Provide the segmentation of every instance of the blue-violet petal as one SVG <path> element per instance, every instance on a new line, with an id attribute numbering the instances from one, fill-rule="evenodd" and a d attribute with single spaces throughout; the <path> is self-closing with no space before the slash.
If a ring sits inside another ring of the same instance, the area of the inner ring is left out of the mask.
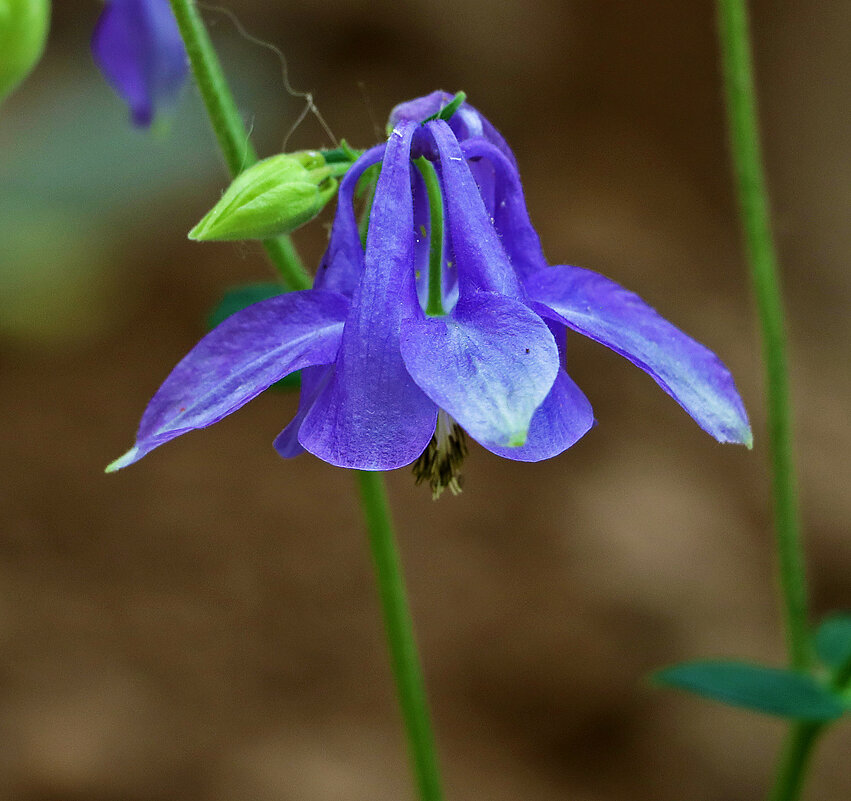
<path id="1" fill-rule="evenodd" d="M 519 280 L 504 250 L 455 135 L 443 120 L 435 120 L 427 124 L 426 128 L 434 138 L 439 153 L 446 218 L 455 258 L 461 295 L 468 291 L 495 292 L 519 300 L 524 296 Z"/>
<path id="2" fill-rule="evenodd" d="M 362 277 L 353 297 L 333 378 L 312 406 L 299 431 L 299 440 L 304 448 L 332 465 L 365 470 L 385 470 L 403 466 L 415 460 L 429 443 L 435 429 L 437 408 L 407 374 L 399 349 L 399 328 L 401 319 L 423 314 L 417 298 L 413 266 L 414 256 L 413 206 L 410 153 L 416 122 L 402 122 L 395 128 L 389 140 L 372 207 Z"/>
<path id="3" fill-rule="evenodd" d="M 351 297 L 360 280 L 363 269 L 364 255 L 354 209 L 354 194 L 359 180 L 367 169 L 377 163 L 383 158 L 386 146 L 382 144 L 368 150 L 349 168 L 340 182 L 338 193 L 337 208 L 327 249 L 321 261 L 315 277 L 314 288 L 336 291 Z"/>
<path id="4" fill-rule="evenodd" d="M 408 372 L 433 402 L 446 411 L 475 439 L 503 446 L 519 446 L 525 443 L 532 416 L 549 393 L 559 369 L 559 353 L 552 334 L 544 321 L 520 302 L 492 293 L 479 293 L 471 296 L 462 296 L 451 315 L 407 320 L 401 326 L 401 351 Z"/>
<path id="5" fill-rule="evenodd" d="M 338 294 L 324 291 L 308 290 L 284 294 L 255 304 L 235 313 L 203 338 L 174 369 L 151 400 L 142 418 L 134 448 L 110 466 L 107 470 L 115 470 L 133 463 L 158 446 L 188 431 L 209 426 L 235 411 L 289 373 L 309 366 L 334 362 L 340 343 L 345 317 L 348 310 L 348 299 Z"/>
<path id="6" fill-rule="evenodd" d="M 535 412 L 532 418 L 526 443 L 519 447 L 506 447 L 480 441 L 485 448 L 502 457 L 518 461 L 534 462 L 552 458 L 575 444 L 595 423 L 591 404 L 562 367 L 558 374 L 552 388 L 544 401 Z"/>
<path id="7" fill-rule="evenodd" d="M 752 436 L 745 409 L 730 373 L 716 355 L 668 322 L 636 295 L 597 273 L 572 266 L 558 266 L 538 272 L 525 283 L 535 308 L 543 315 L 552 315 L 569 327 L 611 348 L 651 375 L 664 391 L 671 395 L 702 428 L 721 442 L 739 443 L 751 446 Z"/>

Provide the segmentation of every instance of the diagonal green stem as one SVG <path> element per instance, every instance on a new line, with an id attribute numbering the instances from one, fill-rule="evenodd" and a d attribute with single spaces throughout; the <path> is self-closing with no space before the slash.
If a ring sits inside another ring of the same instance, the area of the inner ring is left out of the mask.
<path id="1" fill-rule="evenodd" d="M 184 42 L 191 68 L 231 177 L 235 177 L 244 169 L 257 161 L 257 157 L 226 81 L 218 58 L 203 22 L 192 0 L 169 0 Z M 263 245 L 269 257 L 279 272 L 282 280 L 289 289 L 298 290 L 310 288 L 312 283 L 289 237 L 282 236 L 275 239 L 264 240 Z"/>
<path id="2" fill-rule="evenodd" d="M 395 542 L 382 474 L 373 472 L 357 472 L 376 576 L 393 671 L 409 746 L 409 751 L 421 801 L 442 801 L 443 795 L 441 789 L 436 751 L 427 702 L 398 552 Z"/>

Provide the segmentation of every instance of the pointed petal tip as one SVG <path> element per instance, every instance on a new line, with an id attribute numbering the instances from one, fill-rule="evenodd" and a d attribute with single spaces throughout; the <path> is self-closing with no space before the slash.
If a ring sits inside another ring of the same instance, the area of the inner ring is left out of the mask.
<path id="1" fill-rule="evenodd" d="M 108 474 L 116 472 L 121 469 L 130 465 L 141 459 L 144 454 L 138 447 L 135 446 L 120 457 L 112 462 L 105 468 L 104 472 Z"/>
<path id="2" fill-rule="evenodd" d="M 740 444 L 745 446 L 749 450 L 753 450 L 753 436 L 752 431 L 749 425 L 746 425 L 740 433 L 739 437 L 735 442 L 735 444 Z"/>
<path id="3" fill-rule="evenodd" d="M 724 444 L 743 445 L 749 450 L 753 450 L 753 435 L 749 425 L 745 423 L 740 427 L 733 430 L 713 431 L 705 428 L 719 443 Z"/>
<path id="4" fill-rule="evenodd" d="M 730 410 L 727 415 L 726 424 L 714 426 L 706 426 L 697 421 L 702 428 L 721 444 L 743 445 L 749 450 L 753 450 L 753 433 L 748 419 L 740 400 L 734 409 Z"/>

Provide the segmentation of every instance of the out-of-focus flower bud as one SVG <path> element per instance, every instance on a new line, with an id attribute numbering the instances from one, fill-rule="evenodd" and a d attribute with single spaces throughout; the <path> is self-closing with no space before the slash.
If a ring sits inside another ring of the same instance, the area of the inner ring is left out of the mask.
<path id="1" fill-rule="evenodd" d="M 188 60 L 180 33 L 168 0 L 108 0 L 98 20 L 91 41 L 92 55 L 101 72 L 130 109 L 133 123 L 140 127 L 149 127 L 157 113 L 175 103 L 188 71 Z"/>
<path id="2" fill-rule="evenodd" d="M 43 51 L 49 25 L 50 9 L 49 0 L 0 0 L 0 101 L 12 91 L 27 75 L 39 60 Z"/>
<path id="3" fill-rule="evenodd" d="M 289 154 L 281 154 L 259 161 L 240 174 L 227 189 L 220 200 L 189 233 L 189 238 L 201 241 L 226 241 L 270 238 L 291 232 L 315 217 L 336 192 L 335 170 L 318 151 L 303 151 Z"/>

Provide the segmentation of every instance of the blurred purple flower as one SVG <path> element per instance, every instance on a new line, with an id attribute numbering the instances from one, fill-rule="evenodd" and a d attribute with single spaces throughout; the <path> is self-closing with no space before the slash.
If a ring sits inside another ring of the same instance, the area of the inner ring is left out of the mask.
<path id="1" fill-rule="evenodd" d="M 241 310 L 210 333 L 184 358 L 155 395 L 142 419 L 135 447 L 110 466 L 114 470 L 136 461 L 157 446 L 185 432 L 217 422 L 293 370 L 303 369 L 300 411 L 274 442 L 281 456 L 291 457 L 305 450 L 336 466 L 369 470 L 393 469 L 417 461 L 418 476 L 428 480 L 437 494 L 445 486 L 457 491 L 456 474 L 465 447 L 462 429 L 493 453 L 516 460 L 537 461 L 555 456 L 576 442 L 594 423 L 590 403 L 566 373 L 562 348 L 568 327 L 608 346 L 650 374 L 705 430 L 721 442 L 751 443 L 746 414 L 729 372 L 714 354 L 679 331 L 634 295 L 605 278 L 582 268 L 547 265 L 527 214 L 513 155 L 498 132 L 465 103 L 450 120 L 420 121 L 445 105 L 448 96 L 437 93 L 394 109 L 389 143 L 368 150 L 343 177 L 331 239 L 312 290 L 279 296 Z M 428 278 L 428 196 L 412 159 L 424 155 L 433 162 L 439 179 L 446 223 L 442 277 L 445 315 L 427 316 L 423 290 Z M 383 161 L 374 197 L 365 249 L 361 246 L 353 205 L 354 188 L 365 169 Z"/>
<path id="2" fill-rule="evenodd" d="M 109 0 L 99 18 L 93 34 L 91 43 L 94 60 L 109 83 L 129 106 L 134 125 L 148 127 L 160 109 L 173 103 L 182 86 L 188 70 L 187 56 L 168 0 Z"/>

